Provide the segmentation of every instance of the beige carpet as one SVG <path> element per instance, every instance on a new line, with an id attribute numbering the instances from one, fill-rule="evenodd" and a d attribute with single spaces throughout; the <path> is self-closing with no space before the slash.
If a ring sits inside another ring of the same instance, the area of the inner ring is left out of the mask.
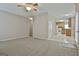
<path id="1" fill-rule="evenodd" d="M 18 39 L 6 41 L 0 42 L 0 53 L 4 53 L 4 55 L 13 56 L 77 56 L 78 54 L 76 49 L 74 48 L 66 48 L 61 46 L 62 43 L 50 40 L 35 39 L 30 38 L 25 38 L 21 39 Z"/>

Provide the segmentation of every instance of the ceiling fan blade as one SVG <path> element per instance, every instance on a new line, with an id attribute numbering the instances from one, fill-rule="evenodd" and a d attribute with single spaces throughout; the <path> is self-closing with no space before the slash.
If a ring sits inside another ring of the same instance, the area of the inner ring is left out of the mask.
<path id="1" fill-rule="evenodd" d="M 34 4 L 32 5 L 34 6 L 38 6 L 38 4 L 36 3 Z"/>
<path id="2" fill-rule="evenodd" d="M 31 9 L 32 10 L 37 11 L 38 3 L 20 3 L 16 5 L 19 7 L 23 7 L 27 12 L 30 11 L 26 9 L 26 7 L 30 7 Z"/>

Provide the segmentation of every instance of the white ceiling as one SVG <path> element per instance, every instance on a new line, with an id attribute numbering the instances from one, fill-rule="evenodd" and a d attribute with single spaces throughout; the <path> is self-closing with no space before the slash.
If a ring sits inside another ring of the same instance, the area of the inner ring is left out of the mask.
<path id="1" fill-rule="evenodd" d="M 49 13 L 53 15 L 51 16 L 56 18 L 57 17 L 61 17 L 61 18 L 65 16 L 65 14 L 72 14 L 70 15 L 74 14 L 75 10 L 74 8 L 75 8 L 73 3 L 54 3 L 50 4 L 51 3 L 47 4 L 42 4 L 45 6 L 43 8 L 49 12 Z"/>
<path id="2" fill-rule="evenodd" d="M 36 15 L 42 13 L 49 12 L 47 13 L 52 14 L 53 17 L 57 17 L 61 16 L 65 14 L 72 13 L 74 13 L 74 4 L 70 3 L 39 3 L 39 8 L 38 6 L 39 10 L 35 12 L 27 12 L 23 9 L 22 8 L 18 8 L 16 3 L 0 3 L 0 10 L 2 10 L 10 12 L 15 14 L 20 15 L 25 17 L 31 15 Z"/>

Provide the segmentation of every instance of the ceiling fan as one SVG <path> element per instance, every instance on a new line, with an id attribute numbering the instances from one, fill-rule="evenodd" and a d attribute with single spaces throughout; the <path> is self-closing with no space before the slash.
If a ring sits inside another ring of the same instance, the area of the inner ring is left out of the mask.
<path id="1" fill-rule="evenodd" d="M 30 11 L 37 11 L 38 7 L 37 9 L 38 5 L 38 3 L 18 3 L 17 6 L 20 7 L 24 8 L 27 12 Z"/>

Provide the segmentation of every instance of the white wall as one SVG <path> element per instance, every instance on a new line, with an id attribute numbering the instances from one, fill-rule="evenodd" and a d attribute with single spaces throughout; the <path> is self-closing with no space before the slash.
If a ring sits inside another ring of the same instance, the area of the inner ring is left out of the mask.
<path id="1" fill-rule="evenodd" d="M 48 14 L 46 13 L 42 14 L 41 14 L 34 16 L 33 27 L 33 36 L 34 38 L 47 39 L 48 37 Z"/>
<path id="2" fill-rule="evenodd" d="M 46 39 L 50 39 L 56 35 L 56 27 L 55 18 L 51 16 L 53 15 L 49 13 L 44 13 L 42 14 L 41 14 L 34 16 L 33 27 L 33 37 L 36 38 Z"/>
<path id="3" fill-rule="evenodd" d="M 3 40 L 11 38 L 17 38 L 24 37 L 28 37 L 29 33 L 29 22 L 26 18 L 12 14 L 4 11 L 0 11 L 0 40 Z"/>
<path id="4" fill-rule="evenodd" d="M 53 38 L 56 34 L 57 33 L 56 28 L 56 19 L 53 17 L 51 13 L 48 13 L 48 23 L 49 21 L 48 28 L 49 26 L 48 31 L 48 35 L 49 39 Z M 51 28 L 50 29 L 50 27 L 51 27 Z"/>

